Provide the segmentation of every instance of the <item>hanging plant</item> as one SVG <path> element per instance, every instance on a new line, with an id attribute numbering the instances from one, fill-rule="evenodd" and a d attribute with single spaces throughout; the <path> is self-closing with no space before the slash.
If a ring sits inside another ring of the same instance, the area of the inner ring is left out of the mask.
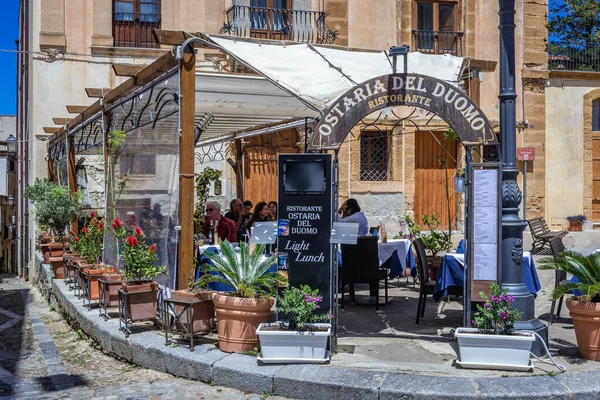
<path id="1" fill-rule="evenodd" d="M 221 177 L 222 173 L 223 172 L 209 167 L 207 167 L 200 173 L 195 176 L 195 185 L 197 201 L 195 206 L 194 217 L 194 230 L 197 234 L 201 233 L 205 215 L 205 205 L 208 200 L 211 182 L 218 181 Z"/>

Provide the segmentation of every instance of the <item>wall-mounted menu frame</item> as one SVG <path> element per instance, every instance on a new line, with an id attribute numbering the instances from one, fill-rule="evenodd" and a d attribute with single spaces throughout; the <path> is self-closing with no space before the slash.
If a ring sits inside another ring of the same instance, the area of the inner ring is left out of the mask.
<path id="1" fill-rule="evenodd" d="M 490 284 L 499 280 L 501 268 L 501 233 L 502 227 L 501 223 L 502 209 L 501 191 L 502 179 L 502 165 L 498 163 L 485 163 L 477 164 L 470 164 L 469 177 L 470 181 L 467 199 L 467 221 L 469 232 L 466 239 L 465 293 L 468 303 L 468 316 L 465 321 L 470 325 L 471 303 L 483 301 L 480 295 L 480 291 L 489 292 Z"/>

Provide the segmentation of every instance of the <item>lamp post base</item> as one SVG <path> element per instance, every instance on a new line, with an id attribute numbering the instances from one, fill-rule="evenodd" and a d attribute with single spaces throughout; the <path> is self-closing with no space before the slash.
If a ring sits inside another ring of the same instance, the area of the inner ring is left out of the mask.
<path id="1" fill-rule="evenodd" d="M 538 334 L 543 340 L 547 347 L 548 343 L 548 327 L 540 322 L 538 318 L 524 321 L 519 321 L 515 322 L 514 327 L 515 330 L 525 330 L 534 332 Z M 546 351 L 544 345 L 537 336 L 536 341 L 533 343 L 531 351 L 533 354 L 539 357 L 542 357 L 546 355 Z"/>

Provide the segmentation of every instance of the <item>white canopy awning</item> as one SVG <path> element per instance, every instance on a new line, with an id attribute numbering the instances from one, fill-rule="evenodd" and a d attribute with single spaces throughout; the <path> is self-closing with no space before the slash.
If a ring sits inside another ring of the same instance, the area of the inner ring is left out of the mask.
<path id="1" fill-rule="evenodd" d="M 378 76 L 392 73 L 392 63 L 384 50 L 357 50 L 336 46 L 318 45 L 283 42 L 258 42 L 254 40 L 211 35 L 205 35 L 229 54 L 238 59 L 285 90 L 303 100 L 319 111 L 324 110 L 345 92 L 357 84 Z M 428 75 L 457 85 L 463 65 L 464 58 L 447 55 L 431 55 L 414 52 L 408 54 L 408 72 Z M 403 57 L 397 57 L 397 71 L 402 72 L 404 67 Z"/>
<path id="2" fill-rule="evenodd" d="M 203 35 L 223 51 L 246 64 L 262 76 L 224 73 L 208 73 L 200 72 L 196 74 L 196 115 L 198 121 L 209 112 L 214 117 L 201 136 L 198 146 L 208 143 L 231 140 L 240 132 L 245 136 L 252 132 L 262 132 L 263 126 L 272 131 L 277 123 L 288 125 L 295 120 L 297 125 L 301 125 L 300 119 L 315 118 L 341 95 L 355 85 L 375 77 L 392 73 L 392 64 L 385 51 L 348 49 L 344 47 L 270 41 L 266 43 L 258 40 L 208 35 Z M 458 83 L 464 59 L 448 55 L 429 55 L 418 53 L 408 53 L 408 72 L 429 75 L 454 84 Z M 403 71 L 403 57 L 397 57 L 397 71 Z"/>

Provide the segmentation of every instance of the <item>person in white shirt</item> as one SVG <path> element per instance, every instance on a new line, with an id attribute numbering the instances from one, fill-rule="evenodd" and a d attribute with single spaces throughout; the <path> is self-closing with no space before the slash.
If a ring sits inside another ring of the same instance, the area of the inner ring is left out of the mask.
<path id="1" fill-rule="evenodd" d="M 338 211 L 340 215 L 339 221 L 342 222 L 358 223 L 359 225 L 358 236 L 366 236 L 369 230 L 367 218 L 361 210 L 356 199 L 352 198 L 348 198 L 342 205 Z"/>

